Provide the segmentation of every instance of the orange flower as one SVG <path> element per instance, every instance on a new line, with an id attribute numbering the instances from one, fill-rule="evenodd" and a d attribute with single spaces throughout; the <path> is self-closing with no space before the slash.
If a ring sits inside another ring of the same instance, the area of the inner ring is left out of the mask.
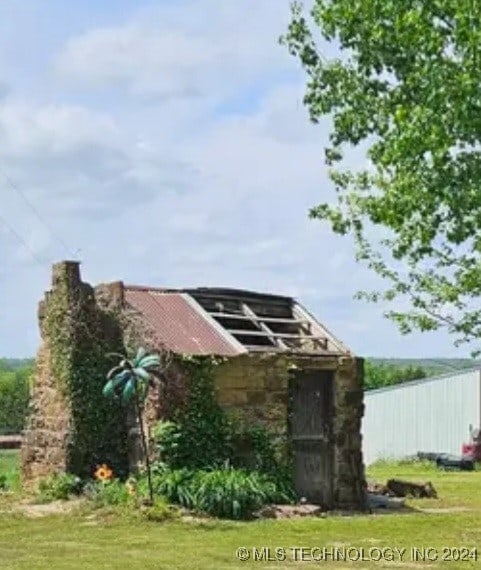
<path id="1" fill-rule="evenodd" d="M 113 478 L 113 472 L 109 467 L 107 464 L 103 464 L 99 466 L 97 466 L 97 470 L 95 471 L 94 475 L 97 480 L 103 481 L 107 481 Z"/>

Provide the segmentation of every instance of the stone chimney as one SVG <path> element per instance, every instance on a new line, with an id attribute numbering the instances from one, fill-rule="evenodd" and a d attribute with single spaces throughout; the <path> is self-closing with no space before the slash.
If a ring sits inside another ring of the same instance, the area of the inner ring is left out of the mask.
<path id="1" fill-rule="evenodd" d="M 81 282 L 80 271 L 80 262 L 76 261 L 70 261 L 66 260 L 54 264 L 52 268 L 52 288 L 55 289 L 56 287 L 64 285 L 68 288 L 74 288 L 79 286 Z"/>
<path id="2" fill-rule="evenodd" d="M 123 351 L 122 333 L 114 316 L 109 313 L 110 308 L 97 303 L 93 288 L 81 280 L 79 261 L 64 260 L 53 265 L 51 288 L 40 303 L 38 313 L 42 342 L 37 355 L 31 402 L 31 412 L 22 447 L 22 473 L 25 483 L 59 471 L 67 471 L 83 476 L 90 475 L 97 464 L 108 463 L 118 475 L 127 463 L 126 447 L 126 429 L 123 425 L 121 408 L 102 396 L 102 389 L 107 371 L 111 364 L 106 358 L 106 353 Z M 119 297 L 119 288 L 114 286 L 115 294 Z"/>

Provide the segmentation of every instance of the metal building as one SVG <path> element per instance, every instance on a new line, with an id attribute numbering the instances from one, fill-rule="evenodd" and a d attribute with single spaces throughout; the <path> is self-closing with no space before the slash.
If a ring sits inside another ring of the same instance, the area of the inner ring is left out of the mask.
<path id="1" fill-rule="evenodd" d="M 415 381 L 365 392 L 365 412 L 362 425 L 364 462 L 368 465 L 379 459 L 399 459 L 417 454 L 418 451 L 426 452 L 460 454 L 462 444 L 469 440 L 471 428 L 481 428 L 481 370 L 478 368 Z"/>

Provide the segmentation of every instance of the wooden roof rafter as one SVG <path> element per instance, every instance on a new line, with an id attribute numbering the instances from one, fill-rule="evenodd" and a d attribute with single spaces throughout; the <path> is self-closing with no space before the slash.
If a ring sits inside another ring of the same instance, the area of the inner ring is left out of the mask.
<path id="1" fill-rule="evenodd" d="M 325 334 L 315 334 L 315 321 L 307 314 L 301 316 L 295 312 L 295 304 L 292 300 L 282 316 L 276 315 L 276 310 L 266 302 L 264 307 L 260 307 L 257 299 L 253 301 L 258 309 L 257 313 L 251 306 L 248 300 L 242 297 L 235 299 L 237 303 L 226 308 L 223 298 L 217 300 L 212 298 L 208 307 L 204 305 L 204 310 L 224 328 L 228 334 L 234 337 L 245 346 L 271 349 L 276 348 L 286 351 L 295 349 L 304 350 L 303 342 L 309 342 L 311 350 L 328 350 L 328 339 Z M 239 326 L 235 327 L 234 322 L 239 322 Z"/>

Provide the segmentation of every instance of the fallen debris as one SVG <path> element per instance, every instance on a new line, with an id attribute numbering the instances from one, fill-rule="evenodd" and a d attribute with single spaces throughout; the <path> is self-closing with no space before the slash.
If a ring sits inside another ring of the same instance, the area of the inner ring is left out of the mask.
<path id="1" fill-rule="evenodd" d="M 416 483 L 414 482 L 406 481 L 395 479 L 391 479 L 387 481 L 386 487 L 393 496 L 398 497 L 406 497 L 410 496 L 418 498 L 437 498 L 437 493 L 431 482 Z"/>
<path id="2" fill-rule="evenodd" d="M 368 493 L 367 496 L 368 509 L 377 509 L 381 508 L 386 509 L 402 509 L 405 505 L 405 499 L 403 498 L 391 497 L 386 495 L 382 495 L 378 494 Z"/>
<path id="3" fill-rule="evenodd" d="M 437 498 L 437 493 L 431 482 L 414 482 L 395 479 L 389 479 L 386 484 L 382 484 L 375 482 L 368 482 L 367 489 L 368 496 L 405 498 L 409 496 L 419 498 Z"/>
<path id="4" fill-rule="evenodd" d="M 308 516 L 326 516 L 326 514 L 319 505 L 311 504 L 305 503 L 307 504 L 293 505 L 268 505 L 258 511 L 254 516 L 256 518 L 273 518 L 275 519 L 296 518 Z"/>

